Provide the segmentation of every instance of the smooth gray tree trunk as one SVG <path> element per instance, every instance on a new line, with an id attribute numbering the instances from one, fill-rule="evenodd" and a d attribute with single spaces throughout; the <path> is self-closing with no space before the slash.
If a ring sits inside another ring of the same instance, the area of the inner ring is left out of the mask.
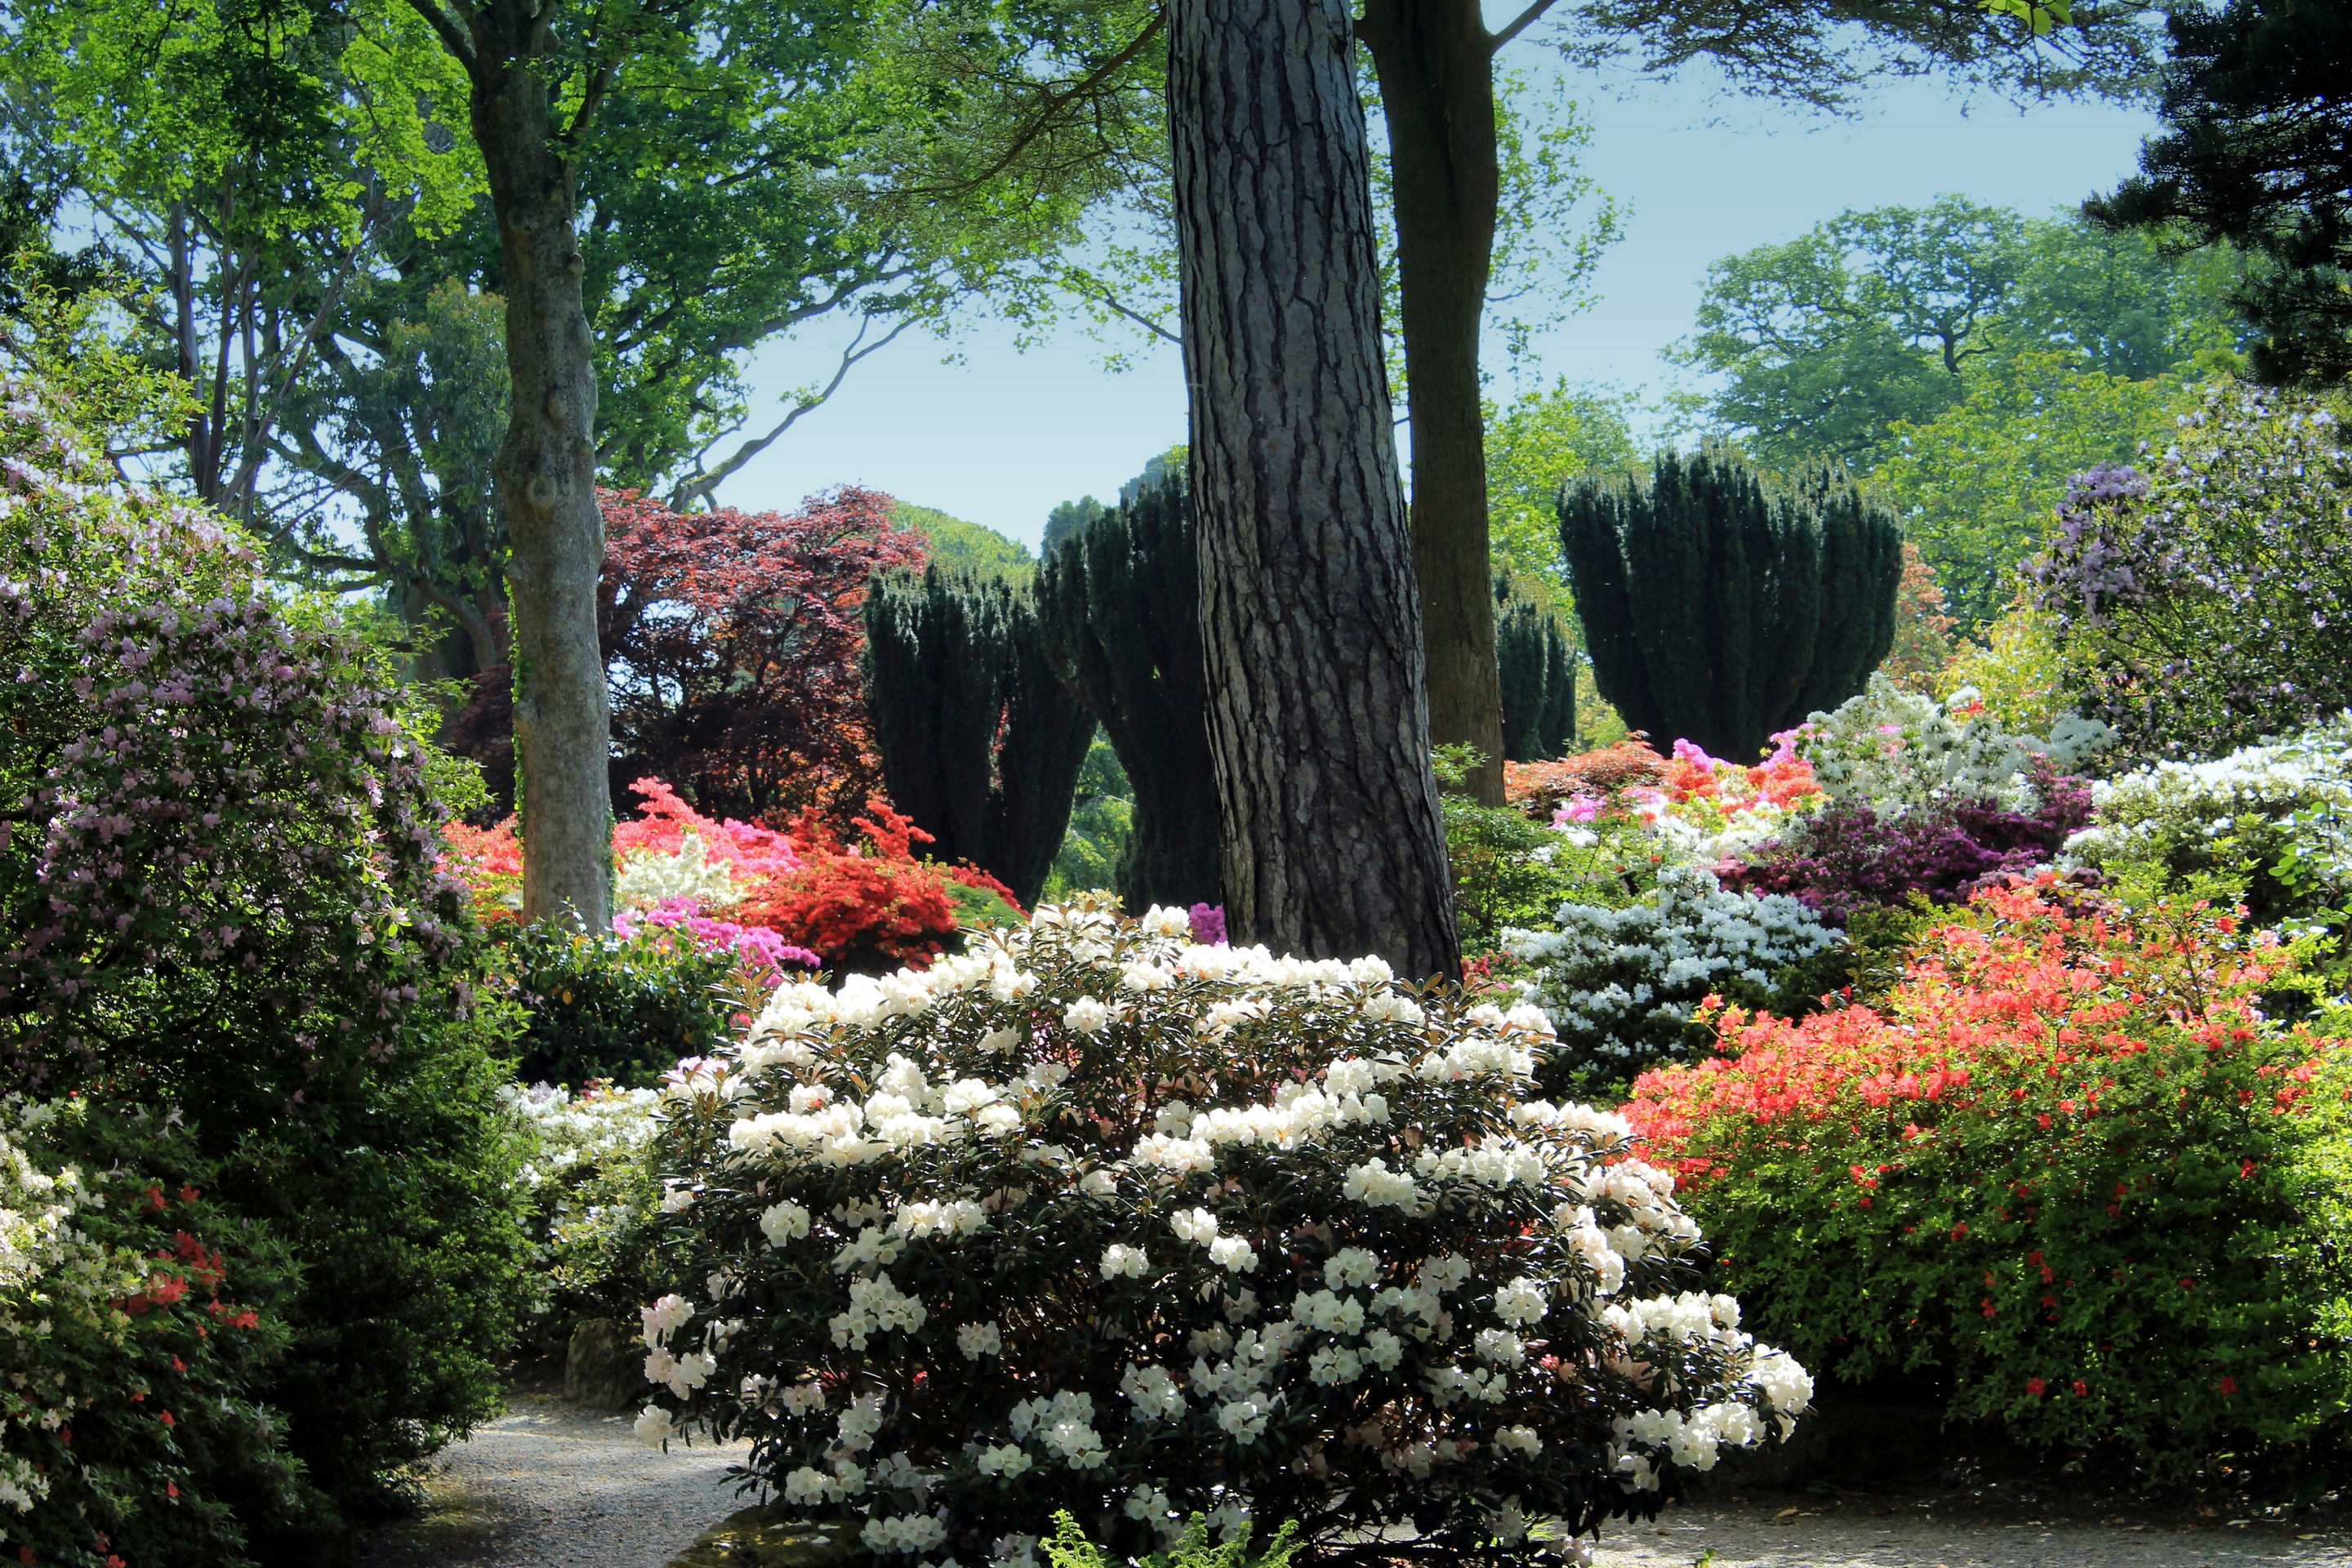
<path id="1" fill-rule="evenodd" d="M 1379 300 L 1363 113 L 1353 85 L 1351 18 L 1341 0 L 1175 0 L 1171 17 L 1170 100 L 1203 637 L 1209 682 L 1208 731 L 1223 808 L 1227 921 L 1234 938 L 1313 956 L 1382 955 L 1404 975 L 1459 977 L 1459 954 L 1436 785 L 1430 764 L 1419 607 L 1380 344 Z"/>
<path id="2" fill-rule="evenodd" d="M 573 915 L 591 931 L 608 925 L 611 843 L 608 696 L 597 631 L 597 593 L 604 545 L 593 436 L 598 393 L 593 337 L 584 310 L 576 223 L 576 171 L 553 141 L 556 121 L 536 59 L 554 47 L 541 5 L 498 0 L 470 17 L 471 117 L 502 241 L 511 416 L 494 466 L 509 525 L 515 732 L 524 846 L 524 919 Z"/>

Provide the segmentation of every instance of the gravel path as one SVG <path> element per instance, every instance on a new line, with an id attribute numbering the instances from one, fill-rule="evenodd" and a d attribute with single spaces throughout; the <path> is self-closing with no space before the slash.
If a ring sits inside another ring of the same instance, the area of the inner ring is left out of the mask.
<path id="1" fill-rule="evenodd" d="M 509 1412 L 441 1455 L 427 1483 L 429 1505 L 423 1518 L 390 1531 L 366 1561 L 372 1568 L 660 1568 L 705 1530 L 740 1507 L 725 1470 L 747 1453 L 749 1445 L 673 1444 L 667 1456 L 634 1441 L 626 1418 L 591 1414 L 544 1394 L 517 1392 L 509 1396 Z"/>
<path id="2" fill-rule="evenodd" d="M 1604 1531 L 1596 1568 L 1686 1568 L 1702 1562 L 1708 1568 L 2226 1568 L 2263 1563 L 2326 1568 L 2352 1565 L 2352 1536 L 2342 1530 L 2286 1527 L 2252 1521 L 2201 1523 L 2032 1520 L 2010 1510 L 1991 1515 L 1971 1500 L 1858 1497 L 1841 1500 L 1761 1493 L 1750 1500 L 1706 1501 L 1670 1511 L 1653 1525 L 1618 1525 Z"/>
<path id="3" fill-rule="evenodd" d="M 675 1446 L 667 1458 L 633 1441 L 625 1419 L 590 1415 L 541 1393 L 513 1394 L 509 1411 L 436 1461 L 426 1515 L 387 1534 L 368 1559 L 367 1568 L 660 1568 L 698 1533 L 740 1506 L 724 1473 L 744 1447 Z M 1613 1525 L 1605 1533 L 1595 1568 L 2235 1568 L 2261 1564 L 2352 1568 L 2352 1533 L 2339 1527 L 2301 1528 L 2254 1521 L 2040 1520 L 2013 1509 L 1989 1508 L 1969 1496 L 1827 1499 L 1759 1491 L 1753 1498 L 1723 1498 L 1672 1510 L 1654 1525 Z"/>

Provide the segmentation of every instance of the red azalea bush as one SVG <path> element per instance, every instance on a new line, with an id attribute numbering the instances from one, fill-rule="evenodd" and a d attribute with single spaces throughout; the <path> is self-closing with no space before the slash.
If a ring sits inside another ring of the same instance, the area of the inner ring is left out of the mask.
<path id="1" fill-rule="evenodd" d="M 794 837 L 803 862 L 796 871 L 771 879 L 743 900 L 739 910 L 745 921 L 769 927 L 820 952 L 843 969 L 879 973 L 908 963 L 920 968 L 942 951 L 958 928 L 955 910 L 938 868 L 914 858 L 912 844 L 931 837 L 876 795 L 867 799 L 868 815 L 853 820 L 866 846 L 845 847 L 811 813 L 795 824 Z"/>
<path id="2" fill-rule="evenodd" d="M 789 836 L 734 819 L 715 820 L 696 811 L 659 777 L 637 777 L 628 787 L 643 800 L 637 818 L 615 822 L 612 844 L 616 861 L 640 850 L 670 855 L 680 854 L 689 833 L 699 843 L 707 861 L 725 865 L 737 880 L 749 881 L 796 869 L 799 861 Z"/>
<path id="3" fill-rule="evenodd" d="M 670 899 L 615 915 L 614 929 L 623 938 L 684 939 L 704 956 L 733 953 L 746 983 L 764 991 L 787 963 L 856 968 L 926 963 L 953 940 L 960 927 L 1026 918 L 1009 889 L 981 868 L 920 860 L 913 847 L 931 838 L 877 795 L 868 797 L 866 816 L 852 819 L 864 842 L 846 847 L 813 808 L 783 833 L 698 814 L 661 780 L 643 777 L 631 786 L 644 800 L 638 817 L 615 825 L 613 848 L 617 868 L 635 857 L 682 855 L 691 837 L 706 864 L 723 867 L 733 885 L 732 897 L 718 901 Z M 444 868 L 467 888 L 478 913 L 488 923 L 511 925 L 520 918 L 520 848 L 513 817 L 488 830 L 448 825 Z"/>
<path id="4" fill-rule="evenodd" d="M 1648 745 L 1645 737 L 1637 732 L 1610 747 L 1555 761 L 1505 763 L 1507 799 L 1535 815 L 1548 816 L 1557 802 L 1580 795 L 1607 796 L 1628 785 L 1661 784 L 1666 777 L 1669 762 Z"/>
<path id="5" fill-rule="evenodd" d="M 2233 1440 L 2305 1437 L 2352 1400 L 2345 1271 L 2332 1233 L 2343 1222 L 2348 1159 L 2339 1042 L 2266 1022 L 2256 999 L 2298 963 L 2273 939 L 2205 906 L 2071 912 L 2049 878 L 1979 893 L 1963 914 L 1918 938 L 1887 1004 L 1787 1019 L 1724 1012 L 1718 1058 L 1643 1074 L 1625 1110 L 1651 1159 L 1679 1173 L 1681 1196 L 1717 1247 L 1718 1288 L 1738 1293 L 1754 1330 L 1836 1378 L 1923 1377 L 1944 1391 L 1952 1419 L 1989 1422 L 2033 1445 L 2124 1444 L 2160 1468 L 2185 1466 Z"/>

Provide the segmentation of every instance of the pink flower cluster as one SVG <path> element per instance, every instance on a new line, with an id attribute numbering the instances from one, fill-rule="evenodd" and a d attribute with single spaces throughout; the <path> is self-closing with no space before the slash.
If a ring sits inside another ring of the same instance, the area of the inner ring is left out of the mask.
<path id="1" fill-rule="evenodd" d="M 792 964 L 815 969 L 823 966 L 822 957 L 807 949 L 786 942 L 776 931 L 763 926 L 751 926 L 703 917 L 695 900 L 668 898 L 654 908 L 622 911 L 614 917 L 613 931 L 625 938 L 634 938 L 647 927 L 682 932 L 704 954 L 732 953 L 756 983 L 772 987 L 782 978 L 785 965 Z"/>

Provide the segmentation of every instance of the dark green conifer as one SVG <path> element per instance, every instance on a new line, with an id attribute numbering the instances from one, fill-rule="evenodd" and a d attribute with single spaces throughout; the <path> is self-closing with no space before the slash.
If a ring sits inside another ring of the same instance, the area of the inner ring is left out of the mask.
<path id="1" fill-rule="evenodd" d="M 1057 679 L 1045 651 L 1034 605 L 1025 585 L 933 566 L 919 578 L 899 572 L 877 579 L 866 599 L 864 667 L 868 710 L 892 802 L 934 839 L 927 852 L 936 859 L 971 861 L 1003 880 L 1025 905 L 1036 900 L 1066 828 L 1076 776 L 1093 733 L 1094 722 Z"/>
<path id="2" fill-rule="evenodd" d="M 1563 756 L 1574 733 L 1576 663 L 1572 646 L 1561 615 L 1501 573 L 1495 578 L 1496 639 L 1503 713 L 1504 756 L 1510 762 L 1530 762 Z"/>
<path id="3" fill-rule="evenodd" d="M 1564 484 L 1559 503 L 1562 543 L 1597 689 L 1633 728 L 1646 731 L 1659 746 L 1686 737 L 1717 756 L 1745 762 L 1759 756 L 1769 736 L 1859 691 L 1893 643 L 1895 597 L 1901 573 L 1900 531 L 1891 512 L 1866 502 L 1841 473 L 1818 468 L 1785 484 L 1762 477 L 1723 443 L 1708 442 L 1695 455 L 1660 454 L 1653 475 L 1580 476 Z"/>
<path id="4" fill-rule="evenodd" d="M 1191 503 L 1181 469 L 1138 488 L 1130 500 L 1066 538 L 1043 562 L 1034 586 L 1047 647 L 1064 681 L 1102 724 L 1133 788 L 1132 834 L 1119 869 L 1119 892 L 1129 910 L 1223 902 L 1219 806 L 1206 731 L 1206 698 Z"/>

